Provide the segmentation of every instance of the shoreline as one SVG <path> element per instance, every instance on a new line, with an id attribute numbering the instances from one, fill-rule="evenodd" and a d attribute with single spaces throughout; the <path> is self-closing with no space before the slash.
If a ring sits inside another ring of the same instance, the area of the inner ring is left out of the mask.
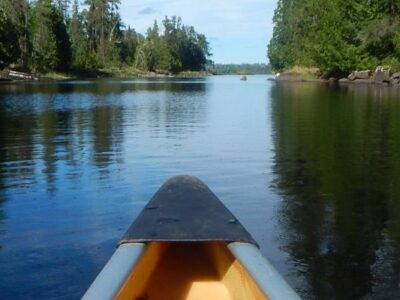
<path id="1" fill-rule="evenodd" d="M 269 80 L 271 81 L 280 82 L 305 83 L 316 83 L 333 84 L 347 86 L 345 85 L 364 86 L 380 86 L 387 87 L 400 88 L 400 85 L 393 85 L 387 82 L 382 82 L 371 80 L 352 80 L 354 81 L 348 80 L 344 80 L 335 78 L 327 79 L 318 78 L 316 79 L 306 79 L 302 78 L 298 79 L 286 79 L 270 78 Z"/>
<path id="2" fill-rule="evenodd" d="M 185 71 L 175 74 L 163 72 L 146 72 L 133 69 L 134 70 L 124 69 L 111 69 L 89 70 L 80 70 L 69 72 L 54 72 L 41 74 L 39 73 L 31 73 L 5 69 L 0 71 L 0 83 L 12 83 L 34 81 L 54 81 L 77 80 L 84 80 L 114 78 L 149 78 L 147 79 L 156 78 L 189 78 L 204 77 L 214 75 L 204 71 Z"/>
<path id="3" fill-rule="evenodd" d="M 324 78 L 318 77 L 317 73 L 289 71 L 284 72 L 275 74 L 275 77 L 270 79 L 273 81 L 280 82 L 315 82 L 332 84 L 345 85 L 359 85 L 382 86 L 400 88 L 400 72 L 393 73 L 388 70 L 381 67 L 377 67 L 375 71 L 371 71 L 367 70 L 363 71 L 355 71 L 351 73 L 346 77 L 336 77 Z"/>

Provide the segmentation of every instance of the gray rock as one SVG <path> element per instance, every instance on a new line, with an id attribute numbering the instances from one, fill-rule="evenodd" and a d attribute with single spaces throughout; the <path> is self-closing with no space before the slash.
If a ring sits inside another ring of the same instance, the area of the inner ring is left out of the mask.
<path id="1" fill-rule="evenodd" d="M 370 79 L 370 73 L 372 73 L 368 70 L 363 70 L 365 71 L 356 71 L 351 73 L 348 77 L 349 80 L 353 81 L 359 79 L 364 79 L 362 80 Z"/>
<path id="2" fill-rule="evenodd" d="M 370 77 L 370 73 L 372 73 L 368 70 L 363 70 L 365 71 L 358 71 L 354 72 L 354 75 L 356 79 L 369 79 Z"/>
<path id="3" fill-rule="evenodd" d="M 396 72 L 398 73 L 394 73 L 391 78 L 394 79 L 399 79 L 400 77 L 400 72 Z"/>
<path id="4" fill-rule="evenodd" d="M 383 68 L 378 67 L 374 73 L 373 78 L 374 81 L 382 83 L 385 82 L 389 82 L 390 80 L 390 75 L 388 70 L 383 70 Z"/>
<path id="5" fill-rule="evenodd" d="M 353 72 L 346 78 L 351 81 L 352 81 L 356 79 L 355 72 Z"/>
<path id="6" fill-rule="evenodd" d="M 337 81 L 340 83 L 351 83 L 352 81 L 347 78 L 342 78 Z"/>
<path id="7" fill-rule="evenodd" d="M 394 78 L 392 77 L 390 81 L 390 84 L 393 85 L 399 85 L 400 83 L 400 78 Z"/>

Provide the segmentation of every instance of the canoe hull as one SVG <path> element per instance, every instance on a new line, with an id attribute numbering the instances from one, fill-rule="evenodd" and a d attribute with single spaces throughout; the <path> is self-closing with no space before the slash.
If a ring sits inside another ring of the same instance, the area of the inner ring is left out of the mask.
<path id="1" fill-rule="evenodd" d="M 85 299 L 183 300 L 224 300 L 299 299 L 296 294 L 266 259 L 261 254 L 256 243 L 250 234 L 239 221 L 204 183 L 192 176 L 177 176 L 164 183 L 144 208 L 123 237 L 115 253 L 83 297 Z"/>

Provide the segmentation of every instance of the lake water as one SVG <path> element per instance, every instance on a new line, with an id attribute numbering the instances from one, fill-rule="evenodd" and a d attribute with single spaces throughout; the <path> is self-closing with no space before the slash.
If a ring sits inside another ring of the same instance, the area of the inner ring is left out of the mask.
<path id="1" fill-rule="evenodd" d="M 264 254 L 304 299 L 377 299 L 400 298 L 400 92 L 386 87 L 354 86 L 338 87 L 312 83 L 278 83 L 267 81 L 267 76 L 249 76 L 246 82 L 240 81 L 238 76 L 224 76 L 188 80 L 110 80 L 6 84 L 0 84 L 0 299 L 77 299 L 82 295 L 115 250 L 116 243 L 159 186 L 169 177 L 180 174 L 195 175 L 204 181 L 247 228 L 258 242 Z"/>

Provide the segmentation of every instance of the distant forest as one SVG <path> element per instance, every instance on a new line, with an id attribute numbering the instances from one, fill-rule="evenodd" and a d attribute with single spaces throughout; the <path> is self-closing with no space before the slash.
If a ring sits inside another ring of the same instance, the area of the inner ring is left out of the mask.
<path id="1" fill-rule="evenodd" d="M 210 64 L 206 66 L 207 73 L 208 72 L 215 75 L 238 74 L 245 75 L 245 74 L 249 75 L 254 74 L 268 74 L 272 73 L 271 66 L 266 64 Z"/>
<path id="2" fill-rule="evenodd" d="M 273 69 L 279 71 L 296 66 L 316 67 L 326 74 L 337 74 L 346 73 L 356 70 L 375 69 L 378 65 L 387 66 L 394 70 L 400 71 L 400 0 L 370 0 L 366 1 L 352 0 L 279 0 L 273 20 L 274 24 L 273 36 L 268 48 L 268 56 Z"/>
<path id="3" fill-rule="evenodd" d="M 188 70 L 195 71 L 204 70 L 211 54 L 209 44 L 205 36 L 196 32 L 193 27 L 183 25 L 179 17 L 164 18 L 160 28 L 156 21 L 147 31 L 146 35 L 141 35 L 131 28 L 124 26 L 119 13 L 120 0 L 86 0 L 81 4 L 76 0 L 45 0 L 30 1 L 26 0 L 0 0 L 0 69 L 12 66 L 17 69 L 42 73 L 55 71 L 88 70 L 129 67 L 145 71 L 175 73 Z"/>

